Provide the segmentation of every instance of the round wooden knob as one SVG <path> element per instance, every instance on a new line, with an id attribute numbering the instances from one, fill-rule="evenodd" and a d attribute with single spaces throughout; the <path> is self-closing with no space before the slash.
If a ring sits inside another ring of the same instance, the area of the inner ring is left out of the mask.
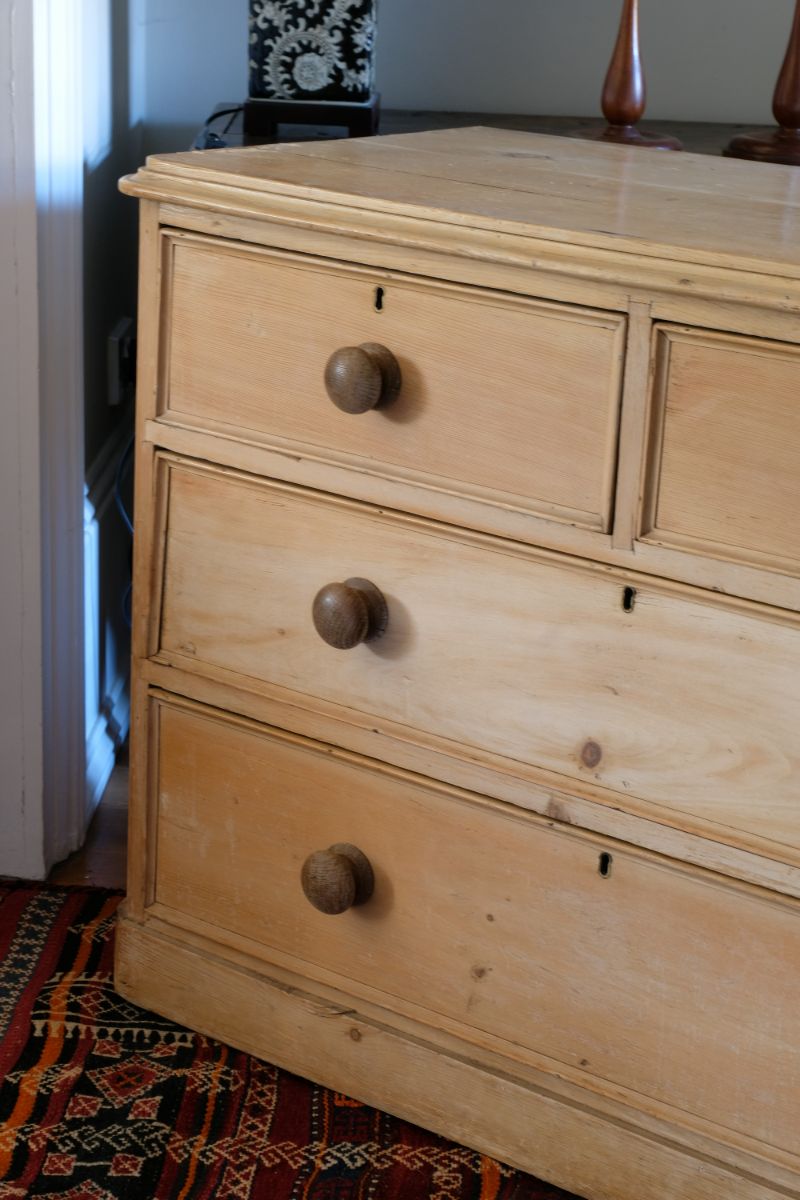
<path id="1" fill-rule="evenodd" d="M 352 907 L 363 904 L 370 899 L 374 890 L 374 874 L 369 860 L 358 848 L 350 844 L 333 844 L 326 850 L 313 853 L 304 862 L 301 873 L 301 882 L 304 893 L 311 904 L 321 912 L 332 915 L 343 913 Z"/>
<path id="2" fill-rule="evenodd" d="M 324 378 L 326 389 L 330 398 L 339 409 L 349 414 L 360 414 L 389 403 L 398 395 L 401 387 L 401 372 L 398 362 L 390 350 L 380 344 L 366 343 L 355 347 L 346 347 L 336 350 L 327 361 Z"/>
<path id="3" fill-rule="evenodd" d="M 327 644 L 338 649 L 350 649 L 364 642 L 376 639 L 385 632 L 388 622 L 388 610 L 385 599 L 379 589 L 367 579 L 351 578 L 342 583 L 331 583 L 322 588 L 314 598 L 312 610 L 313 622 L 318 633 Z"/>

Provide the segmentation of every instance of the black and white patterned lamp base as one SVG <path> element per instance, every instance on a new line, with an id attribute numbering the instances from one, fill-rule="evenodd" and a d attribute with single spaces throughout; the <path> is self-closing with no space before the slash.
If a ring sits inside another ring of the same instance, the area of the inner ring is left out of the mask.
<path id="1" fill-rule="evenodd" d="M 377 0 L 250 0 L 250 75 L 249 98 L 245 108 L 245 132 L 251 134 L 270 134 L 280 122 L 347 126 L 352 135 L 377 132 L 378 99 L 374 91 L 376 7 Z"/>

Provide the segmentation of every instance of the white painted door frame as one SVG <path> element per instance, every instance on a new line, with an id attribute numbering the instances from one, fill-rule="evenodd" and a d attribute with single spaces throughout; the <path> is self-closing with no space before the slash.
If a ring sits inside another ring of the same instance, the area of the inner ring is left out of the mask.
<path id="1" fill-rule="evenodd" d="M 51 865 L 81 844 L 90 814 L 85 785 L 83 581 L 83 518 L 82 211 L 83 161 L 81 0 L 0 0 L 0 389 L 2 393 L 0 436 L 0 873 L 42 879 Z"/>

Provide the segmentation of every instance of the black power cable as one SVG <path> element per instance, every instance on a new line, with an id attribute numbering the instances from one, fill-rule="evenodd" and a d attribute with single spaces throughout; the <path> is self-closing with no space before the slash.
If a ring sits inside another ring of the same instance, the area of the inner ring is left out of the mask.
<path id="1" fill-rule="evenodd" d="M 206 120 L 202 129 L 195 139 L 192 149 L 200 149 L 220 148 L 226 145 L 224 138 L 231 128 L 237 115 L 243 111 L 244 105 L 219 110 L 211 114 Z M 224 117 L 229 118 L 221 134 L 211 128 L 214 122 Z"/>
<path id="2" fill-rule="evenodd" d="M 122 494 L 122 488 L 124 480 L 132 464 L 135 441 L 135 435 L 131 435 L 125 446 L 118 462 L 114 486 L 114 497 L 117 509 L 131 537 L 134 531 L 133 522 L 124 501 Z M 122 615 L 127 627 L 131 629 L 132 582 L 128 582 L 121 601 Z"/>
<path id="3" fill-rule="evenodd" d="M 114 496 L 117 507 L 130 534 L 133 535 L 134 528 L 133 523 L 122 497 L 122 484 L 125 476 L 131 464 L 136 435 L 131 435 L 120 457 L 117 468 L 114 487 Z"/>

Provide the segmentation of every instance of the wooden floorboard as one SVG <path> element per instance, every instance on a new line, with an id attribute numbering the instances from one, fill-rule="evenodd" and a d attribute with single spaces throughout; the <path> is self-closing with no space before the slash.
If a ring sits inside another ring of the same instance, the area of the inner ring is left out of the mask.
<path id="1" fill-rule="evenodd" d="M 126 755 L 120 757 L 91 823 L 84 846 L 52 869 L 48 881 L 55 884 L 70 885 L 88 885 L 124 889 L 126 884 L 128 785 L 128 763 Z"/>

